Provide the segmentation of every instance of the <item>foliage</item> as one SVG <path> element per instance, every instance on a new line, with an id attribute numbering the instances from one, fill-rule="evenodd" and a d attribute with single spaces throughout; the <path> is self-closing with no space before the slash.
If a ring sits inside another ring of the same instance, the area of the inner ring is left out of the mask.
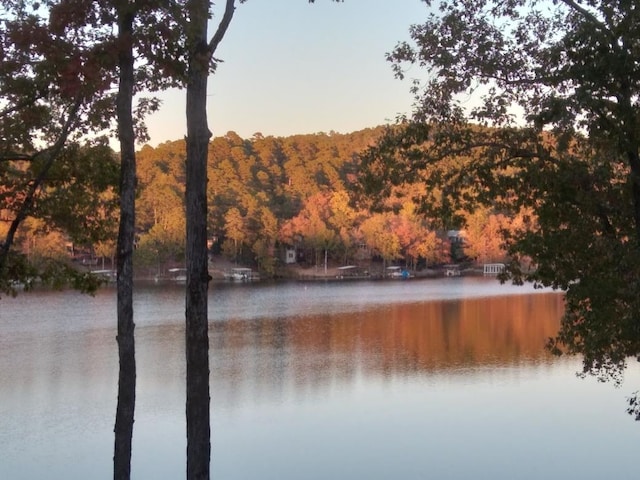
<path id="1" fill-rule="evenodd" d="M 362 249 L 379 256 L 375 236 L 364 237 L 361 227 L 365 221 L 381 214 L 370 210 L 365 199 L 355 197 L 351 189 L 358 167 L 358 155 L 383 135 L 384 127 L 379 127 L 346 134 L 317 134 L 286 137 L 267 137 L 257 134 L 250 139 L 243 139 L 231 132 L 212 141 L 209 155 L 210 229 L 217 242 L 214 248 L 220 248 L 229 258 L 259 266 L 266 275 L 274 273 L 283 246 L 295 246 L 311 262 L 320 261 L 326 247 L 329 258 L 333 263 L 346 264 L 366 260 Z M 100 144 L 85 146 L 70 144 L 75 153 L 63 156 L 41 197 L 36 209 L 48 230 L 64 231 L 65 239 L 94 250 L 96 255 L 110 257 L 114 254 L 116 217 L 113 204 L 117 197 L 113 187 L 118 170 L 111 152 Z M 161 273 L 169 267 L 184 263 L 185 244 L 184 167 L 185 141 L 173 141 L 153 147 L 145 146 L 137 153 L 138 177 L 136 220 L 137 244 L 134 259 L 139 272 Z M 391 213 L 386 220 L 387 227 L 398 239 L 397 258 L 411 268 L 448 261 L 445 242 L 435 218 L 425 219 L 415 207 L 412 198 L 434 192 L 421 186 L 405 185 L 383 199 Z M 483 222 L 477 236 L 493 245 L 491 252 L 500 252 L 495 227 L 491 233 Z M 486 218 L 500 218 L 499 227 L 505 228 L 506 216 L 487 213 Z M 473 255 L 473 244 L 469 230 L 467 255 Z M 24 251 L 20 240 L 25 234 L 19 234 L 16 247 Z M 100 215 L 96 222 L 87 222 L 96 214 Z M 509 217 L 509 227 L 517 218 Z M 74 195 L 65 197 L 66 188 Z M 77 210 L 69 205 L 78 201 Z M 296 157 L 293 162 L 287 152 Z"/>
<path id="2" fill-rule="evenodd" d="M 37 202 L 33 210 L 32 215 L 42 219 L 49 225 L 55 225 L 66 233 L 70 241 L 80 245 L 93 245 L 114 237 L 117 223 L 117 188 L 119 169 L 114 153 L 106 144 L 100 143 L 83 146 L 73 143 L 67 146 L 49 172 Z"/>
<path id="3" fill-rule="evenodd" d="M 329 259 L 342 265 L 357 261 L 364 245 L 369 250 L 375 250 L 373 243 L 366 245 L 360 228 L 364 221 L 377 214 L 358 205 L 350 188 L 358 168 L 357 153 L 372 145 L 383 132 L 383 127 L 345 134 L 312 134 L 280 138 L 257 135 L 250 139 L 243 139 L 231 132 L 213 140 L 208 162 L 210 202 L 210 229 L 219 247 L 232 259 L 259 265 L 265 274 L 274 273 L 283 246 L 296 246 L 310 260 L 322 257 L 326 248 Z M 118 193 L 115 187 L 118 171 L 113 152 L 100 142 L 90 145 L 70 143 L 51 170 L 31 215 L 42 220 L 41 227 L 31 233 L 29 219 L 17 235 L 15 245 L 19 251 L 27 252 L 26 234 L 39 238 L 49 232 L 60 232 L 59 248 L 70 242 L 107 259 L 115 254 L 116 203 Z M 165 142 L 155 148 L 146 145 L 137 154 L 138 171 L 135 262 L 137 268 L 156 273 L 185 262 L 184 141 Z M 387 227 L 399 235 L 401 244 L 399 254 L 407 264 L 417 268 L 419 261 L 433 263 L 442 262 L 442 242 L 436 234 L 436 223 L 420 217 L 412 206 L 408 191 L 398 191 L 386 201 L 393 211 Z M 17 174 L 27 179 L 28 168 L 39 163 L 23 163 Z M 15 195 L 8 194 L 3 197 L 8 206 L 15 201 Z M 295 156 L 294 162 L 286 152 Z"/>
<path id="4" fill-rule="evenodd" d="M 118 171 L 112 153 L 100 135 L 112 133 L 115 122 L 115 96 L 113 87 L 118 83 L 117 64 L 121 46 L 114 34 L 113 25 L 116 21 L 115 6 L 122 6 L 121 2 L 108 3 L 59 0 L 51 2 L 15 1 L 3 2 L 0 12 L 0 145 L 1 207 L 4 211 L 3 218 L 9 225 L 0 244 L 0 277 L 9 282 L 25 280 L 6 277 L 9 272 L 5 268 L 8 257 L 17 253 L 12 248 L 21 224 L 29 217 L 44 218 L 49 228 L 60 229 L 74 242 L 91 245 L 108 240 L 116 221 L 113 211 L 116 200 L 115 181 Z M 140 117 L 157 106 L 157 102 L 142 98 L 136 113 Z M 149 89 L 151 75 L 141 75 Z M 138 124 L 138 131 L 144 135 L 144 125 Z"/>
<path id="5" fill-rule="evenodd" d="M 381 127 L 342 135 L 332 132 L 328 134 L 297 135 L 289 137 L 265 137 L 257 132 L 251 139 L 243 139 L 233 132 L 214 138 L 210 144 L 208 166 L 209 232 L 216 240 L 215 249 L 222 247 L 223 252 L 230 258 L 245 262 L 256 262 L 261 265 L 275 265 L 280 245 L 297 245 L 294 234 L 287 231 L 290 221 L 312 207 L 312 203 L 322 197 L 326 214 L 323 218 L 336 241 L 331 243 L 329 254 L 345 261 L 353 252 L 355 241 L 354 233 L 363 213 L 354 207 L 349 188 L 357 168 L 355 154 L 373 143 L 383 131 Z M 146 145 L 138 154 L 139 166 L 138 228 L 141 245 L 155 222 L 165 222 L 169 215 L 184 216 L 184 206 L 181 198 L 185 180 L 184 169 L 185 141 L 165 142 L 155 148 Z M 300 247 L 314 249 L 310 241 Z"/>
<path id="6" fill-rule="evenodd" d="M 427 82 L 413 81 L 417 104 L 413 117 L 388 130 L 383 140 L 363 157 L 368 191 L 390 191 L 390 186 L 422 181 L 428 188 L 420 200 L 423 210 L 451 225 L 458 226 L 464 216 L 480 208 L 493 215 L 506 215 L 517 221 L 502 231 L 511 260 L 506 277 L 518 282 L 528 280 L 566 290 L 566 311 L 559 334 L 548 344 L 554 352 L 580 353 L 584 359 L 584 372 L 619 381 L 627 358 L 640 356 L 640 325 L 638 295 L 640 227 L 639 95 L 640 91 L 640 12 L 632 2 L 618 2 L 561 0 L 557 2 L 514 1 L 444 0 L 423 24 L 411 26 L 412 41 L 400 43 L 389 55 L 397 75 L 404 78 L 408 64 L 427 67 Z"/>
<path id="7" fill-rule="evenodd" d="M 12 226 L 23 211 L 25 198 L 29 195 L 29 187 L 39 177 L 41 185 L 31 203 L 29 214 L 24 217 L 12 238 L 13 249 L 7 252 L 7 267 L 2 277 L 1 290 L 6 291 L 13 284 L 30 284 L 41 282 L 61 285 L 63 276 L 57 275 L 55 281 L 51 282 L 53 265 L 58 265 L 60 272 L 70 273 L 67 279 L 69 285 L 79 285 L 79 277 L 69 268 L 70 256 L 64 246 L 68 243 L 91 251 L 93 246 L 114 238 L 116 222 L 118 167 L 113 153 L 109 147 L 99 142 L 92 145 L 69 144 L 61 150 L 55 162 L 42 175 L 43 163 L 39 157 L 27 163 L 23 161 L 6 162 L 8 174 L 4 177 L 7 181 L 0 196 L 0 210 L 1 214 L 0 235 L 6 240 Z M 15 266 L 24 262 L 30 265 L 16 270 Z M 88 284 L 83 290 L 93 290 L 95 286 Z"/>
<path id="8" fill-rule="evenodd" d="M 364 241 L 368 244 L 372 246 L 373 250 L 382 257 L 386 263 L 400 257 L 400 241 L 397 234 L 393 230 L 390 225 L 391 221 L 391 216 L 387 214 L 378 214 L 366 219 L 360 227 Z"/>

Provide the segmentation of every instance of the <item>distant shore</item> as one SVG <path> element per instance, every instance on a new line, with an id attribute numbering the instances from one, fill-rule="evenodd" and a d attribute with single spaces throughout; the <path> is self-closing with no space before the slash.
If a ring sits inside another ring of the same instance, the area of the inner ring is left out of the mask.
<path id="1" fill-rule="evenodd" d="M 316 281 L 343 280 L 345 281 L 391 279 L 390 275 L 385 272 L 385 268 L 381 262 L 372 262 L 365 266 L 352 267 L 359 270 L 345 274 L 344 266 L 336 265 L 329 265 L 307 266 L 299 264 L 292 264 L 279 266 L 273 276 L 260 274 L 261 280 Z M 411 270 L 399 265 L 399 267 L 406 275 L 396 275 L 395 279 L 420 278 L 434 278 L 447 276 L 447 271 L 454 267 L 457 275 L 468 276 L 483 276 L 483 265 L 467 263 L 459 265 L 438 265 L 418 270 Z M 253 268 L 249 265 L 236 263 L 220 256 L 215 256 L 209 263 L 209 274 L 213 282 L 228 281 L 228 275 L 235 268 Z M 134 278 L 144 281 L 184 281 L 185 269 L 175 266 L 160 271 L 152 269 L 142 272 L 138 271 Z M 180 278 L 175 274 L 175 270 L 182 270 Z M 258 269 L 254 268 L 255 273 L 260 273 Z"/>
<path id="2" fill-rule="evenodd" d="M 390 278 L 385 274 L 383 264 L 379 262 L 373 262 L 365 267 L 360 267 L 360 273 L 353 275 L 344 275 L 340 265 L 328 265 L 325 270 L 324 265 L 312 266 L 305 266 L 298 264 L 293 264 L 281 266 L 272 279 L 311 281 L 332 280 L 372 280 Z M 220 257 L 216 257 L 210 264 L 209 273 L 214 281 L 219 280 L 225 280 L 225 273 L 236 267 L 248 267 L 248 265 L 239 265 Z M 445 276 L 446 266 L 435 266 L 418 270 L 407 270 L 410 278 L 432 278 Z M 459 267 L 460 275 L 483 275 L 482 265 L 465 264 Z"/>

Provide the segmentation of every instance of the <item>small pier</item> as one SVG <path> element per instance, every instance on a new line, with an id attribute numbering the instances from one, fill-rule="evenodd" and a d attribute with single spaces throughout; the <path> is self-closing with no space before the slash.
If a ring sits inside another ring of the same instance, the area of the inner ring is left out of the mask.
<path id="1" fill-rule="evenodd" d="M 505 264 L 501 263 L 492 263 L 490 264 L 484 264 L 483 273 L 486 276 L 495 276 L 503 272 L 505 268 Z"/>

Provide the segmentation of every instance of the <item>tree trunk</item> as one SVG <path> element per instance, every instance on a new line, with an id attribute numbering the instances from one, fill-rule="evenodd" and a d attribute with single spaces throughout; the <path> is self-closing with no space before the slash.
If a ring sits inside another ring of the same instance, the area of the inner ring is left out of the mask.
<path id="1" fill-rule="evenodd" d="M 133 264 L 132 260 L 135 228 L 135 195 L 136 177 L 135 136 L 133 126 L 132 108 L 134 80 L 134 62 L 131 39 L 134 15 L 127 6 L 127 2 L 118 3 L 119 69 L 120 73 L 117 103 L 118 130 L 121 154 L 120 203 L 120 219 L 117 248 L 117 337 L 119 360 L 118 397 L 114 433 L 114 480 L 130 479 L 131 461 L 131 452 L 135 405 L 136 373 L 133 310 Z"/>
<path id="2" fill-rule="evenodd" d="M 208 128 L 206 107 L 208 74 L 213 54 L 225 34 L 234 13 L 234 0 L 226 0 L 225 11 L 217 30 L 209 43 L 207 43 L 207 29 L 210 2 L 206 0 L 188 0 L 187 5 L 189 24 L 187 43 L 191 46 L 187 79 L 187 99 L 186 106 L 187 130 L 186 187 L 186 248 L 187 266 L 186 311 L 186 412 L 187 434 L 187 480 L 208 480 L 210 476 L 210 422 L 208 304 L 207 292 L 209 280 L 207 246 L 207 198 L 206 194 L 208 145 L 211 134 Z"/>
<path id="3" fill-rule="evenodd" d="M 206 108 L 209 61 L 207 39 L 208 1 L 194 0 L 190 5 L 191 32 L 194 48 L 190 60 L 187 85 L 186 117 L 187 121 L 186 196 L 186 250 L 187 266 L 186 307 L 186 413 L 187 435 L 187 480 L 202 480 L 210 478 L 210 420 L 208 310 L 207 292 L 208 286 L 208 268 L 206 238 L 207 210 L 206 190 L 208 145 L 211 134 L 208 128 Z"/>
<path id="4" fill-rule="evenodd" d="M 627 155 L 631 172 L 630 174 L 632 187 L 633 213 L 636 236 L 636 242 L 640 247 L 640 156 L 638 155 L 637 150 L 628 152 Z"/>

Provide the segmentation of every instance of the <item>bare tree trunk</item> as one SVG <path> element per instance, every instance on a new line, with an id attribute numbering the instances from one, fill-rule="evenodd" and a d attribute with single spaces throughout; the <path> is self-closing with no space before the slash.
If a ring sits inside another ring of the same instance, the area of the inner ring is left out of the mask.
<path id="1" fill-rule="evenodd" d="M 135 230 L 135 195 L 136 177 L 135 136 L 133 126 L 132 108 L 134 80 L 134 61 L 132 47 L 132 34 L 134 14 L 127 2 L 118 3 L 118 37 L 120 46 L 119 59 L 120 76 L 117 103 L 118 129 L 121 153 L 120 204 L 120 219 L 117 248 L 117 337 L 119 360 L 118 398 L 114 431 L 115 435 L 114 448 L 114 480 L 126 480 L 130 479 L 132 442 L 135 404 L 136 372 L 133 309 L 133 264 L 132 260 Z"/>
<path id="2" fill-rule="evenodd" d="M 186 190 L 187 240 L 186 250 L 187 262 L 186 321 L 187 398 L 186 410 L 187 420 L 187 479 L 209 479 L 210 440 L 210 412 L 208 340 L 208 303 L 207 298 L 208 276 L 206 242 L 206 165 L 209 135 L 207 127 L 206 113 L 202 125 L 202 112 L 197 112 L 206 103 L 206 78 L 195 78 L 192 75 L 187 97 L 187 109 L 192 112 L 187 142 L 187 186 Z"/>
<path id="3" fill-rule="evenodd" d="M 197 0 L 190 3 L 191 24 L 194 49 L 191 56 L 188 75 L 186 113 L 187 123 L 186 194 L 186 216 L 187 224 L 186 241 L 187 275 L 186 298 L 186 412 L 187 434 L 187 480 L 202 480 L 210 478 L 210 418 L 208 312 L 208 276 L 206 244 L 206 231 L 207 209 L 206 189 L 207 179 L 206 173 L 208 145 L 211 134 L 208 128 L 206 102 L 209 61 L 207 39 L 208 1 Z"/>
<path id="4" fill-rule="evenodd" d="M 633 210 L 634 223 L 636 235 L 636 244 L 640 247 L 640 156 L 638 156 L 637 148 L 627 153 L 631 173 L 630 173 L 632 188 Z"/>
<path id="5" fill-rule="evenodd" d="M 207 93 L 207 83 L 211 61 L 217 46 L 224 36 L 234 12 L 234 0 L 226 0 L 225 12 L 216 32 L 209 43 L 207 40 L 207 25 L 209 18 L 209 0 L 190 0 L 187 4 L 189 27 L 187 40 L 190 47 L 186 108 L 187 126 L 186 195 L 187 232 L 186 237 L 187 276 L 186 297 L 186 412 L 187 434 L 187 480 L 208 480 L 210 476 L 210 458 L 211 454 L 210 429 L 209 355 L 208 320 L 208 302 L 207 293 L 209 280 L 207 246 L 207 161 L 209 140 L 211 136 L 208 126 L 206 107 Z"/>

